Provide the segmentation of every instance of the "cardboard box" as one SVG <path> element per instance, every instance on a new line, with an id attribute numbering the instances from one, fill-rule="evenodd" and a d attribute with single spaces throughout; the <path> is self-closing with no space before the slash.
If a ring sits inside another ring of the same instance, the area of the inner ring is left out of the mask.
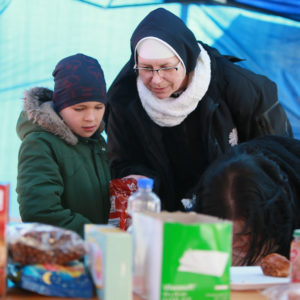
<path id="1" fill-rule="evenodd" d="M 102 300 L 114 300 L 118 299 L 127 300 L 132 300 L 132 242 L 131 235 L 127 232 L 109 225 L 99 225 L 87 224 L 85 227 L 85 239 L 89 245 L 89 251 L 86 257 L 86 263 L 91 273 L 96 289 L 98 297 Z"/>
<path id="2" fill-rule="evenodd" d="M 7 266 L 7 252 L 6 231 L 6 227 L 8 222 L 8 218 L 9 196 L 9 184 L 0 184 L 0 296 L 4 295 L 6 291 L 7 285 L 6 264 Z"/>
<path id="3" fill-rule="evenodd" d="M 214 217 L 193 213 L 171 213 L 163 212 L 159 214 L 149 213 L 134 213 L 133 218 L 134 246 L 134 264 L 133 287 L 134 292 L 147 299 L 156 300 L 169 300 L 230 299 L 230 273 L 231 259 L 232 225 L 231 221 L 224 221 Z"/>

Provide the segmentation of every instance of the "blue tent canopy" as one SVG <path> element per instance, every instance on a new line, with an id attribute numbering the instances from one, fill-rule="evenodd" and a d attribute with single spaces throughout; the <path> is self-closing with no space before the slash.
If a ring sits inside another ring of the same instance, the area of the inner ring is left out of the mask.
<path id="1" fill-rule="evenodd" d="M 278 15 L 300 21 L 300 1 L 294 0 L 236 0 L 231 2 L 240 4 L 244 4 L 250 7 L 258 9 L 262 9 L 268 12 L 273 13 Z"/>
<path id="2" fill-rule="evenodd" d="M 281 16 L 300 21 L 300 1 L 294 0 L 222 0 L 224 1 L 216 0 L 162 0 L 97 0 L 78 0 L 80 1 L 95 5 L 104 8 L 118 8 L 132 6 L 150 5 L 154 5 L 168 3 L 195 4 L 206 4 L 227 5 L 236 6 L 241 8 L 245 8 L 257 10 L 267 13 L 275 14 Z"/>

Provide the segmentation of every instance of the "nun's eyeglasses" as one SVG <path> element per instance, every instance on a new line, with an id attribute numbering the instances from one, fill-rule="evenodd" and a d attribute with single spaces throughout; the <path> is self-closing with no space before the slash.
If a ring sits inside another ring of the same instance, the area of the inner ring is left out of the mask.
<path id="1" fill-rule="evenodd" d="M 179 67 L 181 63 L 180 61 L 176 66 L 172 67 L 164 67 L 156 69 L 146 68 L 148 67 L 136 67 L 132 68 L 136 71 L 139 72 L 139 75 L 145 78 L 149 78 L 154 76 L 154 72 L 158 72 L 157 73 L 160 77 L 164 77 L 164 78 L 173 76 L 179 68 Z"/>

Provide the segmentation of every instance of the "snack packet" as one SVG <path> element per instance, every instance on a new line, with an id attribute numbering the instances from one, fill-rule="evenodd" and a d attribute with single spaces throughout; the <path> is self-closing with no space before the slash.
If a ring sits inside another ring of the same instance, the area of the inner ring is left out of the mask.
<path id="1" fill-rule="evenodd" d="M 133 193 L 137 191 L 137 181 L 132 178 L 123 178 L 111 180 L 109 186 L 110 194 L 111 208 L 109 218 L 109 224 L 113 225 L 120 228 L 120 229 L 127 230 L 129 223 L 130 216 L 127 213 L 127 205 L 129 196 Z"/>
<path id="2" fill-rule="evenodd" d="M 8 264 L 8 277 L 14 282 L 17 287 L 44 295 L 58 297 L 92 298 L 94 291 L 93 281 L 86 270 L 82 262 L 74 261 L 68 265 L 46 264 L 41 264 L 21 266 L 16 264 Z"/>
<path id="3" fill-rule="evenodd" d="M 7 239 L 9 254 L 12 261 L 22 265 L 35 264 L 58 264 L 62 265 L 81 258 L 87 253 L 87 247 L 84 241 L 76 232 L 53 226 L 39 223 L 22 223 L 18 224 L 9 225 Z"/>

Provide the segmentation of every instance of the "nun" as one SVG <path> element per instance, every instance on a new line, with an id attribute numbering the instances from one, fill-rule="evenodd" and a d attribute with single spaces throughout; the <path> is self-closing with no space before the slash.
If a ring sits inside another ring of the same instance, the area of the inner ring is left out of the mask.
<path id="1" fill-rule="evenodd" d="M 162 7 L 149 13 L 140 23 L 133 33 L 130 41 L 131 57 L 114 80 L 108 91 L 108 103 L 105 117 L 110 166 L 113 178 L 132 177 L 137 179 L 143 177 L 152 177 L 155 183 L 154 190 L 161 198 L 162 209 L 170 211 L 187 210 L 188 206 L 184 205 L 191 189 L 196 186 L 202 174 L 212 161 L 235 145 L 262 135 L 271 134 L 286 136 L 292 136 L 291 126 L 285 112 L 278 101 L 276 84 L 266 77 L 252 72 L 239 66 L 237 57 L 221 55 L 217 50 L 196 39 L 193 33 L 180 18 Z"/>

